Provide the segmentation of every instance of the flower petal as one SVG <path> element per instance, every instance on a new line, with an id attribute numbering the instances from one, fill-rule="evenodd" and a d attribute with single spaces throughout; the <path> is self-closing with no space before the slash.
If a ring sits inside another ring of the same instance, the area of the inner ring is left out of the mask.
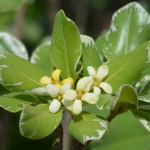
<path id="1" fill-rule="evenodd" d="M 61 87 L 60 93 L 63 94 L 64 94 L 66 90 L 71 89 L 71 84 L 69 83 L 66 84 Z"/>
<path id="2" fill-rule="evenodd" d="M 95 104 L 96 103 L 97 95 L 94 93 L 85 93 L 82 97 L 81 101 L 82 100 L 85 101 L 90 104 Z"/>
<path id="3" fill-rule="evenodd" d="M 80 79 L 77 84 L 76 89 L 78 91 L 84 91 L 86 88 L 89 82 L 89 78 L 88 77 L 84 77 Z"/>
<path id="4" fill-rule="evenodd" d="M 96 77 L 96 73 L 95 69 L 91 66 L 89 66 L 88 65 L 87 70 L 90 76 L 92 76 L 94 79 Z"/>
<path id="5" fill-rule="evenodd" d="M 101 91 L 99 87 L 93 86 L 94 90 L 94 92 L 96 95 L 100 95 L 101 93 Z"/>
<path id="6" fill-rule="evenodd" d="M 76 115 L 80 114 L 82 110 L 82 101 L 77 99 L 76 99 L 73 104 L 73 113 Z"/>
<path id="7" fill-rule="evenodd" d="M 108 66 L 104 65 L 103 65 L 99 67 L 96 77 L 101 81 L 105 78 L 108 74 L 109 69 Z"/>
<path id="8" fill-rule="evenodd" d="M 93 78 L 94 77 L 89 76 L 91 77 L 87 77 L 89 78 L 89 82 L 85 90 L 84 89 L 85 93 L 89 92 L 92 86 L 94 81 Z"/>
<path id="9" fill-rule="evenodd" d="M 48 92 L 51 97 L 55 97 L 59 94 L 59 90 L 53 85 L 52 84 L 48 84 L 46 87 L 47 92 Z"/>
<path id="10" fill-rule="evenodd" d="M 111 94 L 112 94 L 112 90 L 113 91 L 111 86 L 107 83 L 106 82 L 102 82 L 99 84 L 99 88 L 100 86 L 106 93 Z"/>
<path id="11" fill-rule="evenodd" d="M 60 79 L 61 70 L 59 69 L 57 69 L 53 71 L 52 74 L 52 79 L 56 81 L 59 81 Z"/>
<path id="12" fill-rule="evenodd" d="M 62 99 L 62 102 L 64 105 L 68 110 L 72 110 L 73 108 L 73 101 L 70 101 Z"/>
<path id="13" fill-rule="evenodd" d="M 72 101 L 76 99 L 77 95 L 76 91 L 71 89 L 70 89 L 66 91 L 64 95 L 63 93 L 63 99 L 70 101 Z"/>
<path id="14" fill-rule="evenodd" d="M 49 109 L 51 113 L 55 113 L 59 110 L 61 105 L 60 101 L 56 100 L 58 99 L 53 99 L 53 100 L 50 105 L 49 108 Z"/>

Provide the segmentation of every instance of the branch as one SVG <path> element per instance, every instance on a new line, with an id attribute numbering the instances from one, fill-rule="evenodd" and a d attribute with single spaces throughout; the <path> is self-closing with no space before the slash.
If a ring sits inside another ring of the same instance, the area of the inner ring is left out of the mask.
<path id="1" fill-rule="evenodd" d="M 53 146 L 54 150 L 62 150 L 63 146 L 62 145 L 63 133 L 63 129 L 61 123 L 60 124 L 56 129 L 55 132 L 56 130 L 56 136 L 57 136 L 56 140 L 53 144 Z"/>

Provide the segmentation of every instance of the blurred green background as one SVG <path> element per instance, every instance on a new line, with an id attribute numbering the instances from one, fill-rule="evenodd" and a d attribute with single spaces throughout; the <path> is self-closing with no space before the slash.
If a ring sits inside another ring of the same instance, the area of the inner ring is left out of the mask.
<path id="1" fill-rule="evenodd" d="M 116 10 L 130 2 L 130 0 L 0 0 L 0 32 L 7 32 L 15 36 L 24 43 L 28 51 L 30 56 L 31 56 L 33 50 L 47 37 L 52 35 L 52 31 L 54 22 L 55 14 L 61 9 L 65 11 L 66 16 L 73 20 L 78 27 L 81 34 L 85 34 L 90 36 L 95 39 L 109 28 L 111 20 L 112 15 Z M 137 119 L 128 112 L 124 114 L 117 116 L 110 124 L 109 129 L 109 133 L 104 136 L 101 140 L 97 140 L 90 143 L 84 150 L 146 150 L 150 150 L 150 134 L 142 125 Z M 20 113 L 12 114 L 0 108 L 0 150 L 34 150 L 32 149 L 41 150 L 52 150 L 52 143 L 55 141 L 56 137 L 55 133 L 53 133 L 49 136 L 41 140 L 34 141 L 21 136 L 19 132 L 19 119 Z M 95 106 L 85 107 L 84 110 L 92 113 L 106 117 L 110 113 L 106 110 L 102 111 L 98 111 Z M 150 0 L 140 0 L 136 2 L 138 2 L 150 13 Z"/>

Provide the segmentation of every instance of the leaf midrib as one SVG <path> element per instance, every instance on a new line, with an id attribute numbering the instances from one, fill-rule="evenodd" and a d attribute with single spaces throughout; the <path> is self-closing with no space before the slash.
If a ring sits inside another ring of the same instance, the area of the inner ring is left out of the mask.
<path id="1" fill-rule="evenodd" d="M 134 59 L 138 56 L 140 52 L 144 50 L 142 48 L 139 52 L 139 53 L 138 53 L 130 60 L 122 67 L 111 76 L 109 78 L 104 81 L 107 82 L 115 75 L 119 72 L 127 65 Z"/>
<path id="2" fill-rule="evenodd" d="M 7 65 L 18 72 L 26 77 L 34 82 L 42 87 L 45 87 L 30 77 L 23 73 L 17 69 L 11 66 L 11 65 Z"/>
<path id="3" fill-rule="evenodd" d="M 67 54 L 65 41 L 64 36 L 64 25 L 63 25 L 62 29 L 63 39 L 64 43 L 63 41 L 64 45 L 65 55 L 67 67 L 68 77 L 70 77 L 70 73 L 68 61 L 67 62 L 68 59 Z M 64 20 L 62 17 L 61 22 L 62 20 L 62 24 L 64 24 Z M 64 15 L 64 17 L 65 17 L 65 16 Z"/>
<path id="4" fill-rule="evenodd" d="M 43 112 L 32 117 L 23 121 L 20 122 L 23 123 L 31 120 L 41 115 L 48 113 L 51 113 L 48 111 L 44 111 L 46 112 Z"/>

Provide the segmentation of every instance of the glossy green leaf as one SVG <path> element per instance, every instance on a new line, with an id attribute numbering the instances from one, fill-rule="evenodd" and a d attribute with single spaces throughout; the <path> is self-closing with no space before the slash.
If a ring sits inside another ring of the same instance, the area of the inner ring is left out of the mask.
<path id="1" fill-rule="evenodd" d="M 18 104 L 19 103 L 26 104 L 30 104 L 33 102 L 29 100 L 31 99 L 25 100 L 23 100 L 14 98 L 4 97 L 0 97 L 0 107 L 4 108 L 5 109 L 10 112 L 14 113 L 19 111 L 23 108 L 18 107 L 17 103 Z"/>
<path id="2" fill-rule="evenodd" d="M 150 47 L 150 42 L 146 42 L 133 51 L 125 55 L 117 57 L 111 60 L 107 63 L 108 68 L 109 66 L 109 71 L 108 75 L 105 79 L 104 81 L 108 83 L 112 86 L 113 90 L 113 93 L 116 93 L 120 86 L 121 86 L 124 84 L 128 84 L 132 85 L 136 83 L 143 74 L 149 65 L 150 61 L 149 55 Z"/>
<path id="3" fill-rule="evenodd" d="M 106 40 L 106 33 L 101 35 L 96 39 L 95 43 L 99 53 L 101 61 L 104 62 L 106 61 L 105 56 L 104 58 L 103 47 Z"/>
<path id="4" fill-rule="evenodd" d="M 77 139 L 80 143 L 85 144 L 87 141 L 96 139 L 100 139 L 106 131 L 108 129 L 108 125 L 107 121 L 102 118 L 95 115 L 90 114 L 88 113 L 82 112 L 82 114 L 74 116 L 74 117 L 69 126 L 69 133 L 73 138 Z"/>
<path id="5" fill-rule="evenodd" d="M 136 83 L 135 87 L 136 87 L 137 90 L 139 95 L 144 95 L 150 93 L 150 75 L 144 75 L 146 76 L 142 77 L 140 81 Z"/>
<path id="6" fill-rule="evenodd" d="M 88 76 L 89 75 L 87 69 L 88 66 L 92 66 L 96 71 L 98 68 L 102 63 L 100 59 L 100 57 L 95 44 L 94 40 L 90 37 L 85 35 L 81 35 L 82 47 L 82 56 L 83 68 L 83 72 L 84 76 Z"/>
<path id="7" fill-rule="evenodd" d="M 48 76 L 48 74 L 42 70 L 38 68 L 34 65 L 23 59 L 17 56 L 8 54 L 3 54 L 5 55 L 0 55 L 0 71 L 1 69 L 0 76 L 0 83 L 4 85 L 5 87 L 11 91 L 16 92 L 25 92 L 37 95 L 47 95 L 47 93 L 45 87 L 40 84 L 40 79 L 44 76 Z"/>
<path id="8" fill-rule="evenodd" d="M 0 3 L 0 12 L 4 12 L 11 11 L 16 9 L 26 2 L 28 0 L 1 0 Z"/>
<path id="9" fill-rule="evenodd" d="M 108 109 L 114 110 L 115 107 L 118 101 L 121 102 L 126 103 L 128 102 L 135 105 L 137 108 L 138 104 L 138 97 L 137 97 L 138 95 L 136 90 L 133 86 L 125 84 L 126 85 L 121 86 L 117 92 L 114 98 L 114 99 L 111 100 L 108 105 Z"/>
<path id="10" fill-rule="evenodd" d="M 33 139 L 39 139 L 43 138 L 47 136 L 55 130 L 56 128 L 60 123 L 62 119 L 62 110 L 58 111 L 60 112 L 54 113 L 55 114 L 50 113 L 49 109 L 49 105 L 47 104 L 41 104 L 34 107 L 35 106 L 24 105 L 23 108 L 20 118 L 20 122 L 19 125 L 20 129 L 20 133 L 24 136 Z"/>
<path id="11" fill-rule="evenodd" d="M 109 94 L 101 94 L 100 93 L 99 98 L 96 102 L 96 106 L 99 110 L 103 110 L 104 108 L 108 108 L 107 107 L 109 103 L 109 102 L 115 97 Z"/>
<path id="12" fill-rule="evenodd" d="M 149 140 L 150 138 L 150 134 L 142 125 L 131 113 L 127 112 L 120 115 L 119 115 L 113 119 L 109 125 L 109 134 L 105 134 L 100 140 L 96 140 L 87 145 L 85 149 L 88 150 L 121 150 L 147 150 L 150 148 L 150 144 Z"/>
<path id="13" fill-rule="evenodd" d="M 75 79 L 75 75 L 77 64 L 80 58 L 82 51 L 81 52 L 82 48 L 81 41 L 78 29 L 77 28 L 73 21 L 66 17 L 63 11 L 59 11 L 56 16 L 54 26 L 51 44 L 51 58 L 52 62 L 56 68 L 61 70 L 61 74 L 62 78 L 73 77 L 71 78 Z"/>
<path id="14" fill-rule="evenodd" d="M 104 45 L 104 54 L 105 56 L 108 60 L 121 55 L 126 54 L 132 51 L 142 44 L 150 39 L 149 35 L 150 31 L 150 17 L 149 15 L 144 8 L 137 3 L 135 2 L 134 2 L 127 4 L 127 5 L 120 9 L 116 12 L 115 13 L 112 18 L 112 22 L 109 30 L 106 34 L 106 42 Z"/>
<path id="15" fill-rule="evenodd" d="M 146 129 L 150 132 L 150 110 L 141 110 L 143 109 L 139 110 L 138 110 L 134 108 L 130 108 L 129 111 L 141 122 Z"/>
<path id="16" fill-rule="evenodd" d="M 30 61 L 31 63 L 35 65 L 49 74 L 50 77 L 52 75 L 53 65 L 50 58 L 50 44 L 45 44 L 47 43 L 43 44 L 36 48 L 36 49 L 32 54 Z"/>
<path id="17" fill-rule="evenodd" d="M 23 44 L 14 37 L 9 34 L 4 32 L 0 32 L 0 54 L 3 54 L 8 53 L 16 55 L 27 60 L 28 60 L 28 54 L 26 49 Z"/>

